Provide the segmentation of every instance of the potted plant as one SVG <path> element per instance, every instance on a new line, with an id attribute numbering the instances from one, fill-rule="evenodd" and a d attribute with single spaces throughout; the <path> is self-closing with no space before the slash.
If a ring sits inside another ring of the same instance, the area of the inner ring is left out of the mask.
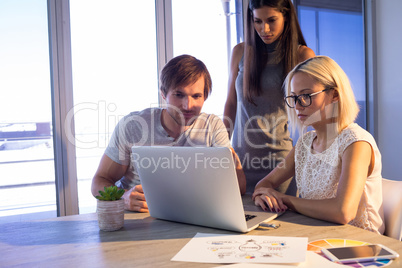
<path id="1" fill-rule="evenodd" d="M 104 187 L 104 191 L 99 191 L 100 195 L 96 196 L 97 200 L 97 208 L 98 222 L 100 230 L 107 231 L 114 231 L 118 230 L 122 228 L 124 224 L 124 199 L 121 198 L 125 192 L 123 189 L 118 189 L 117 186 L 110 186 L 108 187 Z"/>

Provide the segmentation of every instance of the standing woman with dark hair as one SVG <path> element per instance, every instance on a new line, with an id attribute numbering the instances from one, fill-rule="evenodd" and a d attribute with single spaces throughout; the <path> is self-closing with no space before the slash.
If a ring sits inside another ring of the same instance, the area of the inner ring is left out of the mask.
<path id="1" fill-rule="evenodd" d="M 250 0 L 247 13 L 246 41 L 235 46 L 231 57 L 228 93 L 224 111 L 224 122 L 232 139 L 232 144 L 239 157 L 246 175 L 247 183 L 247 192 L 252 193 L 257 182 L 273 169 L 283 160 L 292 148 L 292 140 L 289 134 L 282 85 L 287 74 L 297 64 L 307 59 L 315 56 L 314 52 L 307 47 L 299 25 L 294 7 L 290 0 Z M 291 179 L 278 187 L 279 192 L 286 192 Z"/>

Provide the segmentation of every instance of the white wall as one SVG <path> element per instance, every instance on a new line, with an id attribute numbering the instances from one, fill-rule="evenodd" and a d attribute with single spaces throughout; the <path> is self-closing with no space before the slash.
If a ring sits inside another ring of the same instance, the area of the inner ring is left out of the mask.
<path id="1" fill-rule="evenodd" d="M 377 83 L 376 87 L 378 99 L 378 110 L 377 114 L 378 124 L 377 135 L 376 139 L 382 156 L 382 161 L 383 167 L 382 174 L 384 178 L 398 180 L 402 180 L 402 15 L 402 0 L 375 0 L 376 14 L 376 41 L 377 45 L 376 54 L 377 66 L 373 67 L 377 74 Z"/>

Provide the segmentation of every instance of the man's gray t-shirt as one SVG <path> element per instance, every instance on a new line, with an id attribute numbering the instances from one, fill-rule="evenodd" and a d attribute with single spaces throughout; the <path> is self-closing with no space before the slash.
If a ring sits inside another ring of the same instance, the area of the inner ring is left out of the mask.
<path id="1" fill-rule="evenodd" d="M 131 147 L 134 146 L 197 146 L 220 147 L 230 147 L 230 143 L 227 131 L 221 119 L 212 114 L 201 113 L 191 126 L 176 139 L 170 137 L 161 124 L 161 116 L 163 109 L 159 108 L 150 108 L 137 112 L 133 112 L 121 119 L 115 128 L 108 146 L 105 151 L 105 154 L 116 163 L 129 166 L 125 174 L 116 184 L 119 187 L 129 189 L 141 183 L 139 177 L 131 160 Z"/>

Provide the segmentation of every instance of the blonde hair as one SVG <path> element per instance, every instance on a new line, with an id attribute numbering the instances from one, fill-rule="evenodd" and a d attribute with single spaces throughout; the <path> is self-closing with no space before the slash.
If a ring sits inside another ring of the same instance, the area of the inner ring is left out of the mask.
<path id="1" fill-rule="evenodd" d="M 339 132 L 350 124 L 354 122 L 359 112 L 359 108 L 349 81 L 348 77 L 339 65 L 332 59 L 326 56 L 316 56 L 298 64 L 286 77 L 284 84 L 285 95 L 287 96 L 291 95 L 292 90 L 291 85 L 291 81 L 296 73 L 304 73 L 308 75 L 324 86 L 326 88 L 331 88 L 337 91 L 339 99 L 337 103 L 337 124 Z M 302 129 L 302 123 L 298 120 L 295 109 L 287 107 L 287 111 L 290 125 L 293 133 L 297 127 L 301 133 Z"/>

